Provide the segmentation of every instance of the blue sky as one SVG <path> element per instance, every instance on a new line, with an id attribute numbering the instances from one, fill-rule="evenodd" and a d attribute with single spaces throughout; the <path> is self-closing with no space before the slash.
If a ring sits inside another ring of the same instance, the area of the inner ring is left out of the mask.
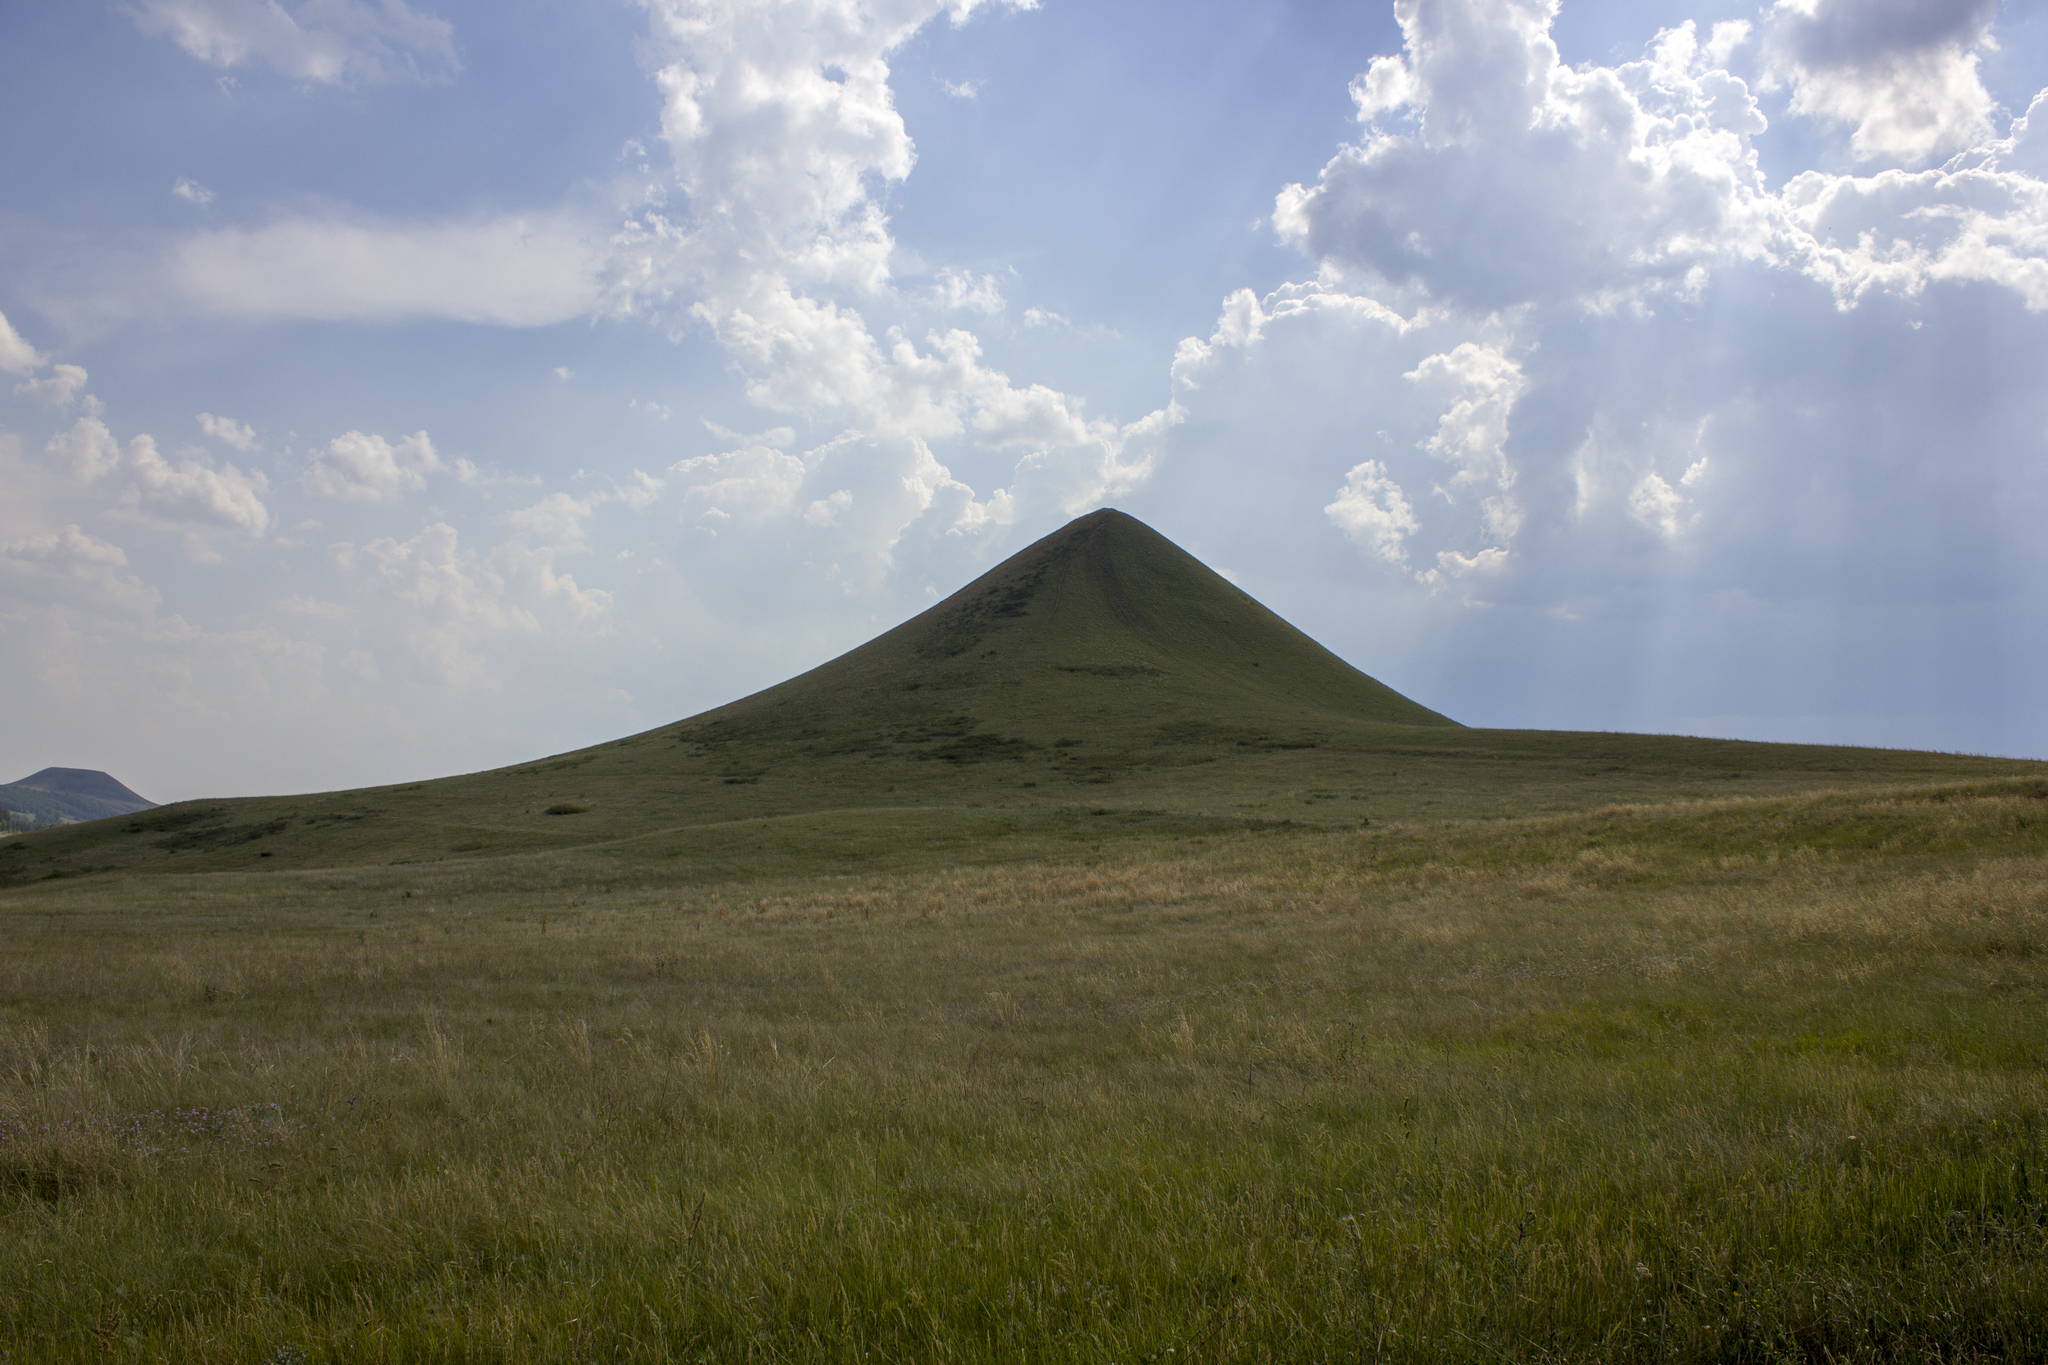
<path id="1" fill-rule="evenodd" d="M 663 723 L 775 682 L 898 622 L 1075 514 L 1113 504 L 1149 521 L 1365 670 L 1469 724 L 1699 733 L 2048 756 L 2048 535 L 2048 65 L 2048 19 L 1997 0 L 1779 0 L 1773 4 L 1404 0 L 1396 5 L 679 0 L 557 5 L 396 0 L 92 0 L 0 10 L 0 689 L 0 780 L 52 764 L 107 769 L 155 800 L 391 782 L 512 762 Z"/>

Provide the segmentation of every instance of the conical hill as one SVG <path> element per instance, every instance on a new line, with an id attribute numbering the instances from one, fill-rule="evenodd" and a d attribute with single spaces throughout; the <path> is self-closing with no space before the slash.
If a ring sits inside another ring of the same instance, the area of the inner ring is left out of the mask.
<path id="1" fill-rule="evenodd" d="M 698 737 L 802 740 L 831 749 L 883 751 L 920 743 L 940 743 L 957 761 L 977 747 L 992 754 L 1076 740 L 1123 750 L 1209 737 L 1265 745 L 1307 743 L 1319 725 L 1362 722 L 1443 727 L 1455 724 L 1351 667 L 1154 530 L 1120 511 L 1100 510 L 1035 543 L 909 622 L 810 672 L 682 725 Z"/>

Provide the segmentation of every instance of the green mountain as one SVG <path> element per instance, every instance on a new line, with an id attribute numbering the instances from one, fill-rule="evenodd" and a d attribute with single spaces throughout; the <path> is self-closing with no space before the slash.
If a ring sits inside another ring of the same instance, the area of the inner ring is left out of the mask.
<path id="1" fill-rule="evenodd" d="M 1634 802 L 2040 774 L 2048 765 L 1942 755 L 1649 736 L 1466 729 L 1351 667 L 1141 522 L 1108 509 L 1085 516 L 1030 546 L 919 616 L 811 672 L 709 712 L 612 743 L 498 770 L 406 785 L 304 796 L 185 802 L 116 821 L 33 834 L 0 847 L 0 883 L 107 870 L 321 867 L 528 859 L 581 848 L 652 877 L 695 878 L 1001 856 L 1141 826 L 1156 832 L 1303 822 L 1333 826 L 1516 816 Z"/>
<path id="2" fill-rule="evenodd" d="M 26 816 L 42 826 L 92 820 L 156 808 L 153 804 L 102 771 L 49 767 L 15 783 L 0 785 L 0 809 Z"/>
<path id="3" fill-rule="evenodd" d="M 1148 526 L 1120 512 L 1105 509 L 1083 517 L 1027 548 L 904 625 L 810 672 L 684 724 L 693 740 L 725 747 L 794 744 L 807 757 L 857 753 L 969 763 L 1026 760 L 1049 752 L 1071 769 L 1106 747 L 1120 756 L 1199 739 L 1304 747 L 1331 727 L 1362 723 L 1447 727 L 1456 724 L 1354 669 Z M 1059 750 L 1084 747 L 1092 753 L 1059 756 Z"/>

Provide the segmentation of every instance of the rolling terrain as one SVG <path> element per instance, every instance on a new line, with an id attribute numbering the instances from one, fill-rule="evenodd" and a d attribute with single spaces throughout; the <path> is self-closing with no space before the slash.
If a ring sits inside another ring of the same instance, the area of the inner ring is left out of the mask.
<path id="1" fill-rule="evenodd" d="M 1045 840 L 1100 839 L 1103 826 L 1221 828 L 1524 817 L 1609 804 L 1957 781 L 2048 772 L 2048 765 L 1962 756 L 1651 736 L 1467 729 L 1358 672 L 1138 520 L 1107 509 L 1079 519 L 1021 552 L 914 619 L 799 677 L 717 709 L 620 740 L 495 771 L 357 791 L 178 803 L 127 819 L 37 834 L 0 848 L 0 885 L 117 869 L 196 871 L 426 863 L 588 848 L 617 863 L 618 874 L 694 880 L 801 866 L 822 870 L 913 866 L 930 858 L 1005 858 Z"/>

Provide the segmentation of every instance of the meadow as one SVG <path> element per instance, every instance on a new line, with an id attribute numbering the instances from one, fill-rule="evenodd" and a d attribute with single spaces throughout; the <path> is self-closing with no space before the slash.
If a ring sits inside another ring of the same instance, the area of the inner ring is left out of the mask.
<path id="1" fill-rule="evenodd" d="M 320 865 L 232 841 L 183 864 L 57 868 L 0 894 L 0 1359 L 101 1361 L 1968 1361 L 2048 1358 L 2048 778 L 1882 781 L 1879 763 L 1850 786 L 1502 811 L 1332 819 L 1085 803 L 1065 787 L 1012 811 L 871 811 L 646 840 L 464 854 L 440 834 L 431 860 Z"/>

